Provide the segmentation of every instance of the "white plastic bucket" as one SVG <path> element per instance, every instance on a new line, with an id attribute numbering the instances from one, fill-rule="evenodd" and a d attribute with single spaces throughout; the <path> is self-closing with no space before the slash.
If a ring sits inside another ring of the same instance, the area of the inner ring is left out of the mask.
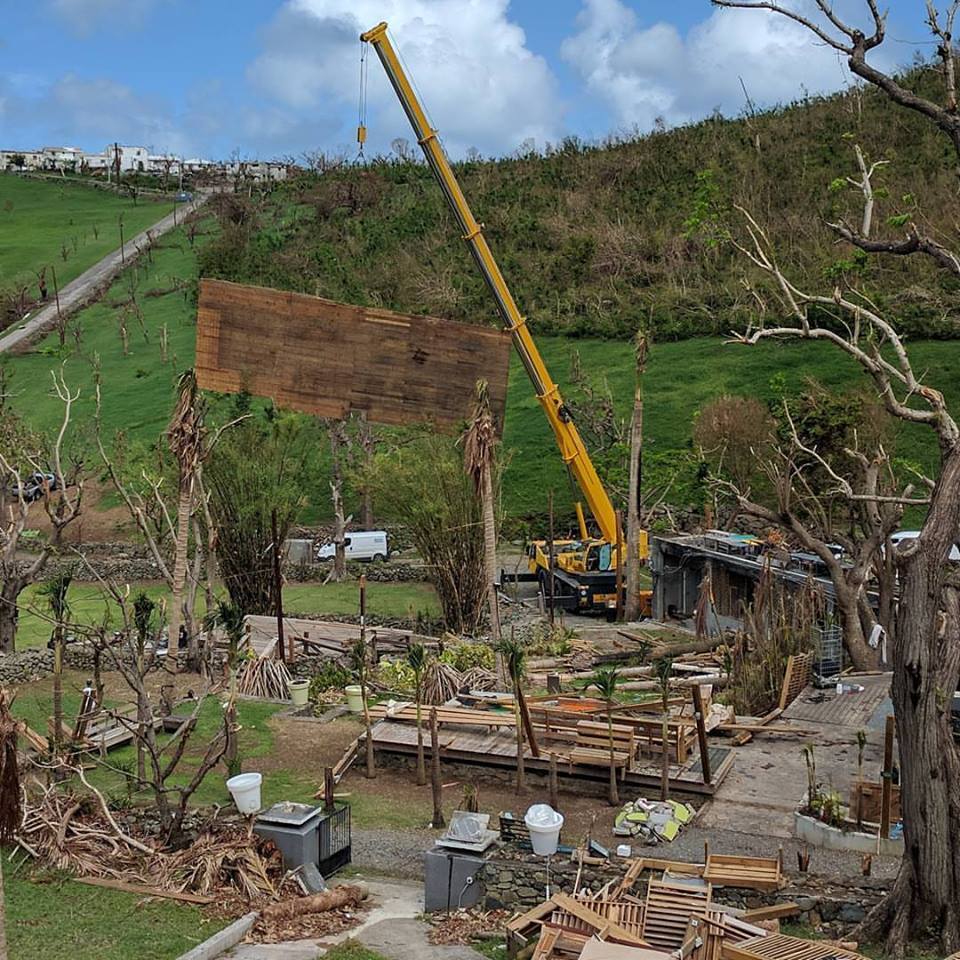
<path id="1" fill-rule="evenodd" d="M 564 822 L 564 816 L 546 804 L 535 804 L 529 808 L 525 816 L 524 821 L 528 829 L 534 854 L 541 856 L 550 856 L 557 851 L 560 833 Z"/>
<path id="2" fill-rule="evenodd" d="M 292 703 L 295 707 L 302 707 L 307 705 L 308 701 L 309 685 L 309 681 L 304 679 L 297 679 L 288 681 L 288 689 Z"/>
<path id="3" fill-rule="evenodd" d="M 363 702 L 362 689 L 360 685 L 349 685 L 345 687 L 345 692 L 347 700 L 347 704 L 350 711 L 355 714 L 359 714 L 363 712 Z"/>
<path id="4" fill-rule="evenodd" d="M 261 793 L 262 777 L 260 773 L 253 772 L 238 775 L 230 778 L 225 782 L 239 812 L 244 815 L 251 815 L 257 813 L 261 807 Z"/>

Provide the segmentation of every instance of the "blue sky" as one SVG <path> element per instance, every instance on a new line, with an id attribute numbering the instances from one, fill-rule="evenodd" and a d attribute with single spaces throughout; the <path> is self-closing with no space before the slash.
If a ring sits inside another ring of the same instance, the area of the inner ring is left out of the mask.
<path id="1" fill-rule="evenodd" d="M 786 20 L 760 12 L 717 10 L 705 0 L 356 0 L 38 0 L 17 4 L 7 0 L 0 28 L 0 148 L 69 144 L 97 150 L 115 139 L 193 156 L 296 157 L 308 150 L 354 153 L 360 29 L 386 18 L 433 119 L 454 156 L 473 147 L 488 155 L 507 153 L 531 141 L 539 147 L 571 134 L 592 139 L 620 130 L 648 130 L 659 119 L 671 126 L 700 118 L 717 109 L 732 115 L 743 109 L 742 82 L 757 105 L 788 101 L 803 93 L 833 91 L 851 82 L 842 59 Z M 395 137 L 410 138 L 406 124 L 374 58 L 368 78 L 370 149 L 387 151 Z M 885 68 L 909 62 L 924 36 L 921 0 L 894 0 L 888 41 L 874 57 Z M 861 19 L 865 0 L 836 0 L 837 9 Z"/>

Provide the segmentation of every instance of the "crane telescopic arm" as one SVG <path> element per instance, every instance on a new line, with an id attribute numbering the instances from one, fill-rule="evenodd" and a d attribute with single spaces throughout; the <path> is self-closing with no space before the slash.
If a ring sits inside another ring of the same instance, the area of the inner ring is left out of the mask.
<path id="1" fill-rule="evenodd" d="M 460 225 L 463 237 L 493 297 L 555 435 L 563 460 L 573 475 L 597 523 L 604 540 L 618 546 L 622 540 L 614 508 L 559 391 L 551 377 L 483 234 L 482 227 L 475 219 L 438 138 L 437 131 L 432 128 L 387 34 L 387 25 L 384 21 L 360 36 L 362 41 L 372 44 L 401 103 L 426 157 L 427 161 Z"/>

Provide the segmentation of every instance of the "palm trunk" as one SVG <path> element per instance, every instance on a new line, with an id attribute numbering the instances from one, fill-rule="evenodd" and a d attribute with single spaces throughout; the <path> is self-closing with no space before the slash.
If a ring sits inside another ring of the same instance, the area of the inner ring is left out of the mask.
<path id="1" fill-rule="evenodd" d="M 618 806 L 620 801 L 618 790 L 614 743 L 612 705 L 608 703 L 607 713 L 610 761 L 609 803 L 613 806 Z"/>
<path id="2" fill-rule="evenodd" d="M 661 776 L 661 799 L 665 801 L 669 798 L 670 787 L 669 782 L 669 736 L 669 718 L 668 714 L 669 704 L 669 690 L 665 689 L 663 696 L 662 708 L 663 712 L 661 733 L 662 743 Z"/>
<path id="3" fill-rule="evenodd" d="M 518 795 L 526 791 L 525 775 L 525 762 L 522 719 L 520 709 L 520 695 L 519 686 L 515 682 L 514 691 L 515 725 L 517 749 L 517 778 L 516 787 Z"/>
<path id="4" fill-rule="evenodd" d="M 183 592 L 187 571 L 187 558 L 192 500 L 192 482 L 185 478 L 181 482 L 178 503 L 174 566 L 172 576 L 172 594 L 168 635 L 168 661 L 172 657 L 172 662 L 176 664 L 179 641 L 179 633 L 182 620 L 181 611 Z M 190 637 L 192 650 L 196 639 Z"/>
<path id="5" fill-rule="evenodd" d="M 63 627 L 59 623 L 55 628 L 53 641 L 53 742 L 54 754 L 57 759 L 61 758 L 63 754 L 63 723 L 64 719 L 63 702 Z"/>
<path id="6" fill-rule="evenodd" d="M 636 381 L 630 439 L 629 481 L 626 523 L 627 552 L 626 559 L 626 598 L 624 613 L 626 621 L 637 621 L 640 616 L 640 560 L 642 476 L 643 416 L 643 395 L 642 380 L 645 367 L 645 343 L 642 349 L 638 341 Z"/>
<path id="7" fill-rule="evenodd" d="M 496 550 L 497 544 L 493 488 L 490 464 L 486 463 L 483 468 L 481 487 L 484 545 L 485 570 L 489 604 L 491 642 L 496 646 L 500 640 L 500 625 L 498 601 L 496 586 L 497 579 L 497 563 Z"/>
<path id="8" fill-rule="evenodd" d="M 417 751 L 416 783 L 420 786 L 425 785 L 426 779 L 423 727 L 422 726 L 422 695 L 418 689 L 416 700 Z"/>

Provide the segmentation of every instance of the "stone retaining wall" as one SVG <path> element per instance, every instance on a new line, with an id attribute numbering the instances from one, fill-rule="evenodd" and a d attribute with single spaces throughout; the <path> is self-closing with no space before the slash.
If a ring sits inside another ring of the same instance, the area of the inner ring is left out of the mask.
<path id="1" fill-rule="evenodd" d="M 0 656 L 0 685 L 25 683 L 51 676 L 53 672 L 53 651 L 46 648 L 34 648 Z M 94 665 L 94 654 L 91 647 L 67 644 L 64 653 L 64 663 L 67 668 L 93 673 Z M 111 655 L 105 652 L 101 657 L 101 669 L 105 672 L 111 670 L 113 665 Z M 215 667 L 222 667 L 225 654 L 218 650 L 214 655 Z M 178 668 L 186 666 L 186 651 L 182 651 L 178 657 Z M 160 669 L 163 664 L 163 660 L 156 660 L 153 669 Z"/>
<path id="2" fill-rule="evenodd" d="M 750 909 L 790 902 L 796 903 L 802 913 L 795 919 L 835 935 L 844 934 L 863 919 L 870 908 L 881 900 L 890 885 L 886 881 L 860 878 L 855 882 L 812 875 L 789 876 L 787 885 L 780 890 L 767 893 L 741 888 L 713 886 L 713 901 L 742 909 Z M 544 901 L 548 875 L 543 860 L 506 845 L 488 860 L 482 875 L 485 909 L 505 908 L 518 911 L 528 910 Z M 584 864 L 579 889 L 596 891 L 611 880 L 620 880 L 626 865 L 621 859 L 597 865 Z M 578 864 L 555 856 L 550 869 L 549 881 L 552 889 L 572 893 L 577 880 Z M 642 899 L 646 896 L 646 876 L 635 885 L 634 895 Z"/>

